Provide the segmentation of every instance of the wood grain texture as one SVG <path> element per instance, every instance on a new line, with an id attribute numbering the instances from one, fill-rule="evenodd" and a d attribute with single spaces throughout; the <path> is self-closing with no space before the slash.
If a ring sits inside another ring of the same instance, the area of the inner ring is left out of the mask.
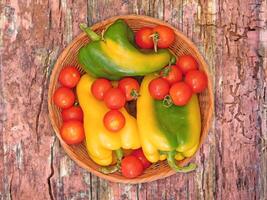
<path id="1" fill-rule="evenodd" d="M 131 0 L 74 0 L 44 0 L 40 1 L 28 0 L 0 0 L 0 142 L 0 199 L 101 199 L 168 199 L 259 199 L 263 200 L 267 198 L 267 88 L 266 80 L 267 74 L 267 2 L 262 0 L 244 0 L 240 1 L 220 0 Z M 63 49 L 80 31 L 77 25 L 81 22 L 86 22 L 90 25 L 112 16 L 131 13 L 147 15 L 167 21 L 194 41 L 210 66 L 210 71 L 214 75 L 215 107 L 215 118 L 208 138 L 194 160 L 199 166 L 196 172 L 188 174 L 178 174 L 168 178 L 147 184 L 132 185 L 116 184 L 100 179 L 80 168 L 66 156 L 54 134 L 48 118 L 47 101 L 47 92 L 49 76 L 58 55 Z"/>

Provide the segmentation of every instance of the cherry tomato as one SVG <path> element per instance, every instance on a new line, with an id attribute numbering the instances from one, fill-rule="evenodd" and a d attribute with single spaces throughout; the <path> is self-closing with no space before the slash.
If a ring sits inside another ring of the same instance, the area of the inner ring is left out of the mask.
<path id="1" fill-rule="evenodd" d="M 65 109 L 70 107 L 74 104 L 75 98 L 74 92 L 70 89 L 66 87 L 59 87 L 55 92 L 53 98 L 55 104 L 60 108 Z"/>
<path id="2" fill-rule="evenodd" d="M 166 79 L 169 83 L 171 85 L 182 80 L 183 76 L 182 75 L 182 71 L 175 65 L 171 65 L 173 66 L 168 66 L 163 69 L 160 73 L 160 74 L 162 77 L 162 78 Z"/>
<path id="3" fill-rule="evenodd" d="M 136 157 L 132 155 L 130 155 L 123 158 L 121 164 L 121 169 L 122 175 L 128 178 L 134 178 L 140 175 L 141 175 L 144 170 L 144 168 L 141 161 Z"/>
<path id="4" fill-rule="evenodd" d="M 121 91 L 125 94 L 127 102 L 128 101 L 130 101 L 134 99 L 137 99 L 139 90 L 140 87 L 138 82 L 134 78 L 126 77 L 128 78 L 124 78 L 119 81 L 119 83 L 118 88 L 122 90 Z"/>
<path id="5" fill-rule="evenodd" d="M 103 100 L 104 98 L 104 96 L 107 91 L 112 88 L 112 85 L 110 81 L 106 79 L 102 78 L 98 78 L 100 79 L 96 79 L 93 83 L 91 87 L 91 91 L 95 98 L 99 100 Z"/>
<path id="6" fill-rule="evenodd" d="M 108 90 L 104 96 L 104 101 L 106 105 L 109 109 L 118 109 L 122 108 L 125 104 L 126 102 L 126 98 L 122 91 L 118 88 L 112 88 Z"/>
<path id="7" fill-rule="evenodd" d="M 80 76 L 80 72 L 74 67 L 68 66 L 70 67 L 64 67 L 61 71 L 59 75 L 59 82 L 64 86 L 70 88 L 74 88 L 77 84 L 79 82 Z"/>
<path id="8" fill-rule="evenodd" d="M 185 81 L 192 89 L 194 93 L 199 93 L 203 91 L 207 88 L 208 82 L 208 80 L 206 74 L 202 71 L 196 70 L 192 70 L 187 73 L 185 77 Z"/>
<path id="9" fill-rule="evenodd" d="M 138 158 L 141 162 L 145 170 L 146 169 L 151 165 L 151 162 L 148 161 L 143 152 L 142 148 L 140 148 L 135 150 L 130 154 Z"/>
<path id="10" fill-rule="evenodd" d="M 160 100 L 164 99 L 164 98 L 169 92 L 169 86 L 170 88 L 168 81 L 162 78 L 156 78 L 152 80 L 149 84 L 149 91 L 151 96 L 155 99 Z"/>
<path id="11" fill-rule="evenodd" d="M 192 90 L 190 86 L 184 82 L 179 82 L 174 84 L 173 84 L 170 89 L 170 95 L 174 104 L 178 106 L 183 106 L 187 104 L 191 98 L 192 94 Z"/>
<path id="12" fill-rule="evenodd" d="M 109 110 L 105 115 L 103 119 L 104 126 L 110 131 L 114 131 L 114 132 L 118 131 L 124 127 L 125 123 L 125 118 L 123 114 L 120 111 L 116 110 Z"/>
<path id="13" fill-rule="evenodd" d="M 194 70 L 198 69 L 198 64 L 194 57 L 190 55 L 183 55 L 179 57 L 176 63 L 176 65 L 180 68 L 184 75 L 185 74 L 190 70 Z"/>
<path id="14" fill-rule="evenodd" d="M 77 144 L 81 143 L 84 139 L 85 137 L 84 130 L 82 122 L 81 122 L 77 120 L 69 120 L 71 121 L 64 122 L 61 128 L 60 134 L 61 134 L 62 139 L 68 144 Z"/>
<path id="15" fill-rule="evenodd" d="M 168 48 L 173 42 L 175 38 L 175 36 L 174 31 L 170 28 L 166 26 L 162 25 L 160 25 L 153 28 L 153 32 L 155 35 L 155 32 L 158 36 L 157 46 L 160 48 Z"/>
<path id="16" fill-rule="evenodd" d="M 80 106 L 70 106 L 72 107 L 62 110 L 62 113 L 61 111 L 63 121 L 76 120 L 81 121 L 82 123 L 83 119 L 83 112 Z"/>
<path id="17" fill-rule="evenodd" d="M 138 46 L 144 49 L 149 49 L 154 47 L 152 46 L 154 46 L 152 37 L 151 37 L 153 33 L 152 30 L 153 29 L 148 27 L 144 27 L 137 31 L 137 32 L 135 36 L 135 41 Z"/>

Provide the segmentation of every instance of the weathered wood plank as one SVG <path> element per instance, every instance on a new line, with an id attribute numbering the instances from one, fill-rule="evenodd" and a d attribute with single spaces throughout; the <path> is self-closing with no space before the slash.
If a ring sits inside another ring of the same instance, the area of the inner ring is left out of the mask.
<path id="1" fill-rule="evenodd" d="M 267 56 L 266 50 L 267 42 L 266 38 L 267 2 L 260 0 L 230 1 L 213 0 L 209 1 L 201 0 L 166 0 L 162 1 L 156 0 L 143 1 L 139 0 L 129 1 L 121 0 L 111 1 L 79 0 L 75 1 L 67 0 L 26 1 L 9 0 L 0 2 L 0 134 L 0 199 L 155 199 L 265 199 L 267 195 L 267 152 L 266 148 L 267 128 L 267 100 L 266 96 Z M 194 41 L 210 66 L 210 70 L 214 77 L 215 94 L 216 100 L 215 120 L 207 140 L 196 157 L 195 162 L 199 164 L 197 171 L 187 175 L 180 174 L 158 181 L 147 184 L 129 185 L 111 183 L 100 179 L 80 168 L 66 156 L 54 134 L 48 118 L 47 105 L 47 90 L 49 74 L 57 57 L 62 49 L 80 32 L 78 24 L 86 21 L 89 25 L 115 15 L 130 13 L 141 14 L 152 16 L 166 21 L 179 29 L 187 36 Z"/>
<path id="2" fill-rule="evenodd" d="M 267 164 L 266 166 L 267 160 L 267 91 L 266 93 L 267 87 L 267 30 L 266 26 L 267 16 L 267 2 L 263 1 L 259 7 L 259 12 L 258 16 L 259 18 L 258 26 L 260 27 L 259 34 L 259 43 L 257 52 L 259 59 L 259 67 L 258 80 L 266 80 L 258 89 L 260 95 L 259 98 L 260 106 L 258 120 L 261 125 L 260 130 L 262 131 L 259 135 L 259 147 L 258 147 L 260 154 L 259 172 L 260 176 L 258 177 L 259 187 L 259 199 L 264 200 L 267 196 Z"/>
<path id="3" fill-rule="evenodd" d="M 258 15 L 260 6 L 263 2 L 255 1 L 219 1 L 218 17 L 216 23 L 218 27 L 217 30 L 216 71 L 216 83 L 218 83 L 216 89 L 216 113 L 217 119 L 215 123 L 216 129 L 216 151 L 217 155 L 216 162 L 216 197 L 220 199 L 259 199 L 260 189 L 258 179 L 259 176 L 264 176 L 266 180 L 266 174 L 260 174 L 259 167 L 260 158 L 258 144 L 258 140 L 262 133 L 260 128 L 262 123 L 259 119 L 259 113 L 263 106 L 263 101 L 260 100 L 262 93 L 266 92 L 266 88 L 263 88 L 264 79 L 262 79 L 263 67 L 259 60 L 259 56 L 257 50 L 259 47 L 259 30 L 267 27 L 259 27 L 260 20 Z"/>
<path id="4" fill-rule="evenodd" d="M 3 3 L 3 12 L 1 16 L 2 26 L 2 42 L 1 46 L 2 50 L 1 77 L 1 93 L 3 100 L 3 111 L 4 115 L 3 124 L 3 131 L 1 137 L 3 143 L 4 153 L 2 177 L 3 177 L 4 189 L 1 193 L 2 199 L 19 199 L 36 198 L 49 199 L 47 179 L 50 172 L 49 158 L 54 138 L 51 135 L 51 127 L 47 120 L 47 106 L 45 98 L 47 94 L 47 74 L 45 71 L 51 64 L 51 60 L 57 56 L 47 50 L 44 38 L 47 33 L 45 28 L 48 24 L 46 12 L 35 13 L 36 10 L 46 10 L 46 3 L 34 4 L 32 1 L 27 4 L 21 4 L 16 1 Z M 39 177 L 42 172 L 43 176 Z"/>
<path id="5" fill-rule="evenodd" d="M 90 199 L 92 196 L 92 186 L 91 175 L 84 170 L 81 169 L 66 155 L 57 142 L 53 149 L 53 153 L 54 157 L 53 162 L 52 169 L 54 172 L 50 175 L 51 193 L 55 199 Z M 50 1 L 48 10 L 49 14 L 50 22 L 50 29 L 51 33 L 49 36 L 49 40 L 53 41 L 53 45 L 52 48 L 60 49 L 60 51 L 77 35 L 80 33 L 79 27 L 78 26 L 80 22 L 86 21 L 87 9 L 86 2 L 81 0 L 75 2 L 67 0 L 62 0 L 60 1 Z"/>
<path id="6" fill-rule="evenodd" d="M 74 36 L 78 34 L 78 28 L 77 24 L 81 21 L 86 20 L 87 9 L 82 7 L 83 1 L 77 2 L 72 8 L 70 2 L 60 1 L 47 1 L 37 2 L 33 1 L 23 2 L 13 1 L 4 3 L 1 18 L 1 24 L 3 40 L 1 44 L 1 52 L 3 52 L 3 60 L 1 64 L 1 98 L 3 98 L 3 105 L 1 101 L 1 110 L 4 114 L 3 119 L 3 137 L 1 139 L 4 149 L 4 159 L 0 166 L 5 166 L 1 173 L 1 177 L 3 177 L 1 195 L 2 199 L 8 199 L 13 197 L 13 199 L 48 199 L 52 198 L 56 199 L 66 197 L 79 199 L 84 196 L 88 198 L 90 194 L 90 188 L 83 178 L 83 175 L 90 177 L 90 175 L 76 166 L 65 154 L 61 149 L 54 135 L 48 118 L 47 103 L 47 96 L 48 76 L 60 51 L 71 41 Z"/>

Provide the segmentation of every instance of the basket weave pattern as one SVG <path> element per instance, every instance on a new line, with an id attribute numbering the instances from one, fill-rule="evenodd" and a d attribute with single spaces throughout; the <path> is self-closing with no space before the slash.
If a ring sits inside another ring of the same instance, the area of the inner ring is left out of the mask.
<path id="1" fill-rule="evenodd" d="M 49 114 L 51 122 L 56 134 L 60 141 L 65 151 L 77 164 L 96 175 L 102 178 L 115 182 L 132 183 L 132 184 L 137 183 L 147 182 L 167 177 L 175 173 L 168 165 L 166 161 L 159 162 L 154 164 L 149 168 L 140 176 L 134 179 L 128 179 L 122 176 L 120 172 L 108 175 L 103 174 L 98 171 L 99 166 L 92 161 L 88 155 L 84 144 L 76 145 L 67 145 L 62 139 L 59 131 L 62 124 L 61 114 L 60 110 L 53 102 L 52 98 L 55 91 L 59 86 L 58 79 L 59 74 L 62 68 L 69 65 L 75 66 L 83 73 L 77 59 L 77 55 L 80 48 L 90 42 L 90 40 L 85 33 L 81 33 L 78 37 L 76 37 L 60 55 L 55 65 L 52 73 L 50 79 L 48 98 Z M 204 60 L 193 43 L 189 40 L 181 33 L 169 25 L 159 20 L 144 16 L 129 15 L 127 16 L 120 16 L 111 18 L 99 23 L 98 23 L 91 27 L 91 28 L 99 34 L 118 18 L 124 19 L 133 30 L 136 31 L 144 26 L 152 27 L 158 25 L 166 25 L 173 29 L 175 33 L 175 42 L 170 46 L 170 51 L 177 56 L 185 54 L 190 54 L 195 57 L 201 70 L 205 71 L 208 76 L 208 89 L 199 95 L 199 98 L 201 114 L 202 129 L 199 148 L 200 148 L 208 134 L 213 111 L 213 98 L 211 78 L 208 71 L 208 67 Z M 188 158 L 178 163 L 181 165 L 185 165 L 193 158 Z"/>

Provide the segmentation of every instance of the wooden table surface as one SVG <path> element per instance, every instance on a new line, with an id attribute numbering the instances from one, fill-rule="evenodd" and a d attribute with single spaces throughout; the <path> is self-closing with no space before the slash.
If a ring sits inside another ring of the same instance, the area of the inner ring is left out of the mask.
<path id="1" fill-rule="evenodd" d="M 266 84 L 267 66 L 267 0 L 261 0 L 115 0 L 17 0 L 0 0 L 0 156 L 0 200 L 14 199 L 23 200 L 70 199 L 74 200 L 83 199 L 147 199 L 151 200 L 162 199 L 220 199 L 224 200 L 239 199 L 267 199 L 267 88 Z M 198 165 L 197 171 L 189 174 L 178 174 L 165 179 L 146 184 L 130 185 L 112 183 L 98 178 L 77 166 L 63 151 L 53 131 L 48 116 L 47 99 L 49 76 L 58 56 L 71 40 L 81 32 L 78 27 L 79 22 L 86 22 L 90 25 L 112 16 L 132 13 L 152 16 L 166 21 L 187 35 L 197 46 L 209 65 L 213 76 L 215 103 L 215 112 L 209 136 L 194 160 Z"/>

